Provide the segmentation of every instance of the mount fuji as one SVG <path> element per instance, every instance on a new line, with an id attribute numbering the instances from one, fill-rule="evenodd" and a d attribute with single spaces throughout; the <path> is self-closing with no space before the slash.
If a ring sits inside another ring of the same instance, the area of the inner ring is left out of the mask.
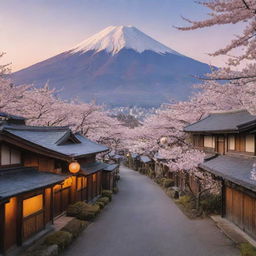
<path id="1" fill-rule="evenodd" d="M 62 97 L 68 99 L 72 97 L 77 97 L 81 100 L 86 102 L 94 100 L 99 103 L 103 103 L 112 106 L 129 106 L 134 105 L 146 107 L 153 107 L 168 101 L 168 99 L 173 98 L 180 100 L 186 99 L 193 92 L 192 85 L 197 82 L 192 75 L 201 75 L 209 72 L 210 70 L 208 65 L 185 56 L 164 45 L 132 26 L 110 26 L 96 34 L 69 50 L 19 71 L 12 74 L 13 81 L 17 84 L 33 84 L 38 87 L 42 86 L 46 83 L 60 91 Z"/>

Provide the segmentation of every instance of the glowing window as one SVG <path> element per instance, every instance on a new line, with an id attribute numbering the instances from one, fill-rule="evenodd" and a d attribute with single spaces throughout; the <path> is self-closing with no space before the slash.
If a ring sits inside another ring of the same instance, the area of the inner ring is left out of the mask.
<path id="1" fill-rule="evenodd" d="M 72 178 L 70 177 L 65 180 L 63 185 L 62 188 L 66 188 L 71 186 L 72 184 Z"/>
<path id="2" fill-rule="evenodd" d="M 42 210 L 43 208 L 43 195 L 41 194 L 27 199 L 25 200 L 23 200 L 23 217 L 26 217 L 38 212 Z"/>
<path id="3" fill-rule="evenodd" d="M 87 178 L 83 177 L 78 177 L 77 180 L 77 191 L 78 191 L 87 187 Z"/>

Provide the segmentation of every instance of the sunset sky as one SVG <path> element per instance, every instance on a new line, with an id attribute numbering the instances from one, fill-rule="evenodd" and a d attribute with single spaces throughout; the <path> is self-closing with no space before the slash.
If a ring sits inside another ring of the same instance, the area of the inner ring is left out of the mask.
<path id="1" fill-rule="evenodd" d="M 206 17 L 208 10 L 194 3 L 194 0 L 103 0 L 33 0 L 1 0 L 0 17 L 0 50 L 7 53 L 4 59 L 5 62 L 11 62 L 13 71 L 18 70 L 25 67 L 48 58 L 71 48 L 88 37 L 110 25 L 132 25 L 166 45 L 181 53 L 201 61 L 219 66 L 223 66 L 224 62 L 224 57 L 214 58 L 210 57 L 206 54 L 223 46 L 236 34 L 240 31 L 241 26 L 225 26 L 188 32 L 177 31 L 173 26 L 178 26 L 186 24 L 182 19 L 181 16 L 197 20 Z"/>

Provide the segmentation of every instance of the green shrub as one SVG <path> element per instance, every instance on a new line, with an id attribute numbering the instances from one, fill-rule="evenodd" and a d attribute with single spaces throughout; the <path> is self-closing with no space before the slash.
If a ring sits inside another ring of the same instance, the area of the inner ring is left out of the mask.
<path id="1" fill-rule="evenodd" d="M 82 220 L 91 221 L 97 216 L 100 211 L 100 206 L 97 204 L 91 205 L 87 204 L 87 206 L 82 209 L 82 210 L 77 217 L 78 219 Z"/>
<path id="2" fill-rule="evenodd" d="M 99 206 L 101 210 L 102 209 L 103 209 L 105 205 L 103 202 L 96 202 L 95 204 Z"/>
<path id="3" fill-rule="evenodd" d="M 114 187 L 113 189 L 113 193 L 116 194 L 120 191 L 119 190 L 118 187 Z"/>
<path id="4" fill-rule="evenodd" d="M 251 245 L 252 244 L 246 243 L 242 243 L 240 246 L 240 250 L 241 256 L 256 256 L 256 248 Z"/>
<path id="5" fill-rule="evenodd" d="M 110 190 L 103 190 L 102 193 L 102 197 L 108 197 L 110 201 L 112 200 L 112 196 L 113 192 Z"/>
<path id="6" fill-rule="evenodd" d="M 98 205 L 94 205 L 88 204 L 84 202 L 78 202 L 74 204 L 69 206 L 67 210 L 67 216 L 70 216 L 75 217 L 81 220 L 83 220 L 90 221 L 94 219 L 100 211 L 100 206 Z"/>
<path id="7" fill-rule="evenodd" d="M 44 241 L 44 244 L 48 245 L 48 246 L 56 244 L 58 246 L 59 250 L 63 250 L 64 249 L 71 243 L 72 239 L 72 234 L 68 232 L 64 231 L 57 231 L 47 236 Z"/>
<path id="8" fill-rule="evenodd" d="M 96 201 L 99 202 L 103 202 L 105 206 L 106 205 L 110 202 L 110 201 L 108 197 L 101 197 Z"/>
<path id="9" fill-rule="evenodd" d="M 71 205 L 69 205 L 67 210 L 66 211 L 67 216 L 76 217 L 77 217 L 82 210 L 85 206 L 86 203 L 81 201 L 80 201 L 78 202 L 77 202 Z"/>
<path id="10" fill-rule="evenodd" d="M 178 200 L 177 201 L 177 202 L 185 207 L 189 207 L 190 205 L 191 200 L 191 196 L 187 195 L 183 195 L 185 196 L 180 196 Z"/>
<path id="11" fill-rule="evenodd" d="M 164 185 L 162 186 L 166 188 L 174 186 L 174 180 L 172 179 L 165 179 L 162 184 Z"/>
<path id="12" fill-rule="evenodd" d="M 74 219 L 72 220 L 61 229 L 61 231 L 65 231 L 71 233 L 72 235 L 73 240 L 74 238 L 78 237 L 79 234 L 87 227 L 89 223 L 85 221 L 76 219 Z"/>
<path id="13" fill-rule="evenodd" d="M 56 244 L 48 246 L 46 245 L 39 244 L 32 248 L 30 248 L 23 254 L 21 255 L 26 256 L 57 256 L 58 254 L 58 246 Z"/>
<path id="14" fill-rule="evenodd" d="M 201 209 L 205 212 L 209 214 L 210 213 L 220 213 L 221 209 L 221 196 L 219 195 L 214 195 L 210 194 L 205 197 L 205 199 L 202 199 L 200 202 Z"/>

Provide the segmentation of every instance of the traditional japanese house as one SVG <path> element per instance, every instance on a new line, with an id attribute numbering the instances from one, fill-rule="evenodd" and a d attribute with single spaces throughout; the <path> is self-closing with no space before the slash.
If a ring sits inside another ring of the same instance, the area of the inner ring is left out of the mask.
<path id="1" fill-rule="evenodd" d="M 143 155 L 144 156 L 140 156 L 140 168 L 139 168 L 141 173 L 145 174 L 149 173 L 149 172 L 154 170 L 154 163 L 152 159 L 147 156 Z"/>
<path id="2" fill-rule="evenodd" d="M 106 164 L 106 165 L 103 170 L 102 175 L 102 188 L 106 190 L 112 190 L 117 187 L 118 177 L 119 169 L 119 165 L 117 164 Z"/>
<path id="3" fill-rule="evenodd" d="M 208 158 L 199 166 L 201 170 L 206 171 L 222 182 L 222 216 L 233 222 L 243 230 L 255 238 L 256 234 L 256 182 L 254 174 L 256 173 L 256 143 L 255 139 L 256 127 L 256 117 L 244 110 L 241 111 L 236 111 L 217 113 L 213 113 L 199 121 L 186 127 L 185 131 L 191 133 L 191 138 L 195 147 L 204 151 L 208 154 Z"/>
<path id="4" fill-rule="evenodd" d="M 13 246 L 21 246 L 36 234 L 41 233 L 49 227 L 53 222 L 55 217 L 63 213 L 69 204 L 78 200 L 84 200 L 89 201 L 101 193 L 101 173 L 105 166 L 103 163 L 96 161 L 96 154 L 108 150 L 106 147 L 95 143 L 91 141 L 79 134 L 75 134 L 67 127 L 42 127 L 26 126 L 24 118 L 10 115 L 4 113 L 0 113 L 0 254 L 5 252 Z M 80 165 L 77 173 L 72 175 L 69 171 L 69 164 L 77 161 Z"/>

